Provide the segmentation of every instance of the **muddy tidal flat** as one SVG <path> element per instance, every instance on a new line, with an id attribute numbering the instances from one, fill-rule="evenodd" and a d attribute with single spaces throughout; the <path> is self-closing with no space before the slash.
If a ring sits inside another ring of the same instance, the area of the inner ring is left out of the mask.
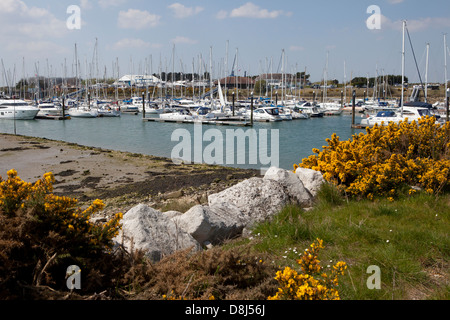
<path id="1" fill-rule="evenodd" d="M 163 211 L 174 210 L 184 212 L 193 206 L 199 204 L 207 204 L 208 194 L 219 192 L 241 181 L 260 174 L 259 170 L 240 169 L 199 164 L 174 164 L 171 159 L 90 147 L 59 141 L 31 137 L 0 134 L 0 175 L 4 180 L 7 176 L 7 170 L 16 169 L 21 179 L 28 182 L 34 182 L 42 177 L 46 172 L 52 172 L 55 177 L 54 191 L 56 195 L 73 197 L 78 199 L 81 205 L 87 205 L 95 199 L 100 199 L 105 202 L 106 208 L 102 214 L 106 216 L 119 212 L 124 213 L 137 204 L 142 203 Z"/>

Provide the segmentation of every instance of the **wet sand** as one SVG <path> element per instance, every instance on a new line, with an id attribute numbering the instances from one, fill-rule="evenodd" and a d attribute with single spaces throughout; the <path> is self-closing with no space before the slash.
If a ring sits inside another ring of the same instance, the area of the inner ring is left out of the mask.
<path id="1" fill-rule="evenodd" d="M 6 178 L 8 169 L 16 169 L 23 180 L 29 182 L 34 182 L 42 177 L 46 172 L 51 172 L 55 175 L 54 193 L 58 195 L 70 196 L 78 199 L 82 205 L 98 198 L 103 200 L 107 206 L 103 214 L 106 215 L 120 211 L 125 212 L 138 203 L 144 203 L 162 211 L 173 210 L 183 212 L 196 204 L 207 204 L 207 195 L 223 190 L 230 186 L 248 178 L 259 175 L 259 171 L 198 164 L 188 165 L 175 165 L 171 159 L 82 146 L 75 144 L 39 138 L 0 134 L 0 177 Z"/>

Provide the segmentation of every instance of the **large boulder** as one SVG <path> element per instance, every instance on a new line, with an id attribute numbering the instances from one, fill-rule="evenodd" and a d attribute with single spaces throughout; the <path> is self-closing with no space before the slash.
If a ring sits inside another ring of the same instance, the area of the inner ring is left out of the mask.
<path id="1" fill-rule="evenodd" d="M 289 197 L 292 203 L 296 204 L 302 207 L 308 207 L 312 206 L 313 198 L 311 194 L 305 187 L 299 175 L 295 174 L 294 172 L 279 168 L 275 167 L 271 167 L 266 173 L 264 177 L 265 180 L 272 180 L 276 181 L 284 187 L 286 193 Z"/>
<path id="2" fill-rule="evenodd" d="M 244 222 L 247 227 L 251 227 L 254 223 L 265 221 L 280 212 L 289 202 L 289 198 L 281 184 L 273 180 L 264 179 L 255 177 L 244 181 L 229 188 L 219 193 L 209 195 L 208 199 L 208 203 L 210 207 L 229 205 L 235 206 L 243 215 Z"/>
<path id="3" fill-rule="evenodd" d="M 297 168 L 295 173 L 300 179 L 303 183 L 304 186 L 310 193 L 314 198 L 317 196 L 317 193 L 320 188 L 325 181 L 321 172 L 310 169 L 304 168 L 299 168 L 301 167 Z"/>
<path id="4" fill-rule="evenodd" d="M 221 243 L 225 240 L 239 236 L 245 226 L 245 219 L 241 211 L 236 207 L 228 203 L 221 203 L 211 207 L 199 205 L 195 206 L 185 213 L 185 214 L 172 218 L 176 225 L 178 226 L 189 234 L 200 243 L 204 245 L 208 243 L 215 245 Z"/>
<path id="5" fill-rule="evenodd" d="M 129 251 L 134 249 L 145 250 L 146 254 L 153 262 L 157 262 L 164 256 L 172 254 L 176 251 L 191 248 L 194 250 L 201 250 L 200 244 L 186 232 L 180 228 L 164 214 L 145 205 L 140 204 L 128 211 L 124 216 L 122 222 L 122 230 L 118 236 L 114 239 L 116 242 L 124 245 L 125 249 Z"/>

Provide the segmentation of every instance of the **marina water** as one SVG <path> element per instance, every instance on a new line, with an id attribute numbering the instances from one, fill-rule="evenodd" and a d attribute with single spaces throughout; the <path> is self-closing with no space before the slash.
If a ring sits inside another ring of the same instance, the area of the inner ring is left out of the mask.
<path id="1" fill-rule="evenodd" d="M 75 118 L 65 121 L 43 120 L 20 121 L 0 120 L 0 132 L 5 133 L 44 138 L 69 142 L 87 146 L 142 154 L 170 158 L 173 150 L 180 142 L 172 140 L 172 134 L 177 129 L 185 129 L 194 135 L 194 124 L 178 123 L 148 122 L 142 120 L 142 115 L 124 114 L 120 117 L 83 119 Z M 334 116 L 304 120 L 299 120 L 272 122 L 255 122 L 254 127 L 246 127 L 211 125 L 202 125 L 203 132 L 212 129 L 219 130 L 225 138 L 227 130 L 253 130 L 257 133 L 264 131 L 259 129 L 265 129 L 269 132 L 268 151 L 266 155 L 270 156 L 270 133 L 272 129 L 279 131 L 279 167 L 290 170 L 304 158 L 312 154 L 312 148 L 320 149 L 327 144 L 326 139 L 331 137 L 334 132 L 343 140 L 347 140 L 354 134 L 361 130 L 351 128 L 352 117 L 346 114 L 339 116 Z M 225 150 L 225 152 L 232 152 L 236 155 L 245 152 L 246 156 L 246 163 L 223 163 L 223 165 L 242 168 L 260 169 L 262 165 L 249 163 L 251 157 L 248 138 L 243 150 L 237 150 L 240 146 L 236 142 L 234 146 L 235 150 Z M 212 142 L 203 142 L 203 149 Z"/>

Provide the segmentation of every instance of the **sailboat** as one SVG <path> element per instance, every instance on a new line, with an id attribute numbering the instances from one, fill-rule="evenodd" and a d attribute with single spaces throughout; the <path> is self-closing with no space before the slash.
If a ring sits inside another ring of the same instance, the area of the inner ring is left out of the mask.
<path id="1" fill-rule="evenodd" d="M 216 118 L 217 117 L 223 117 L 227 115 L 227 114 L 225 111 L 226 104 L 221 86 L 220 79 L 218 81 L 218 91 L 220 108 L 216 109 L 213 108 L 211 112 L 210 113 L 210 117 Z"/>
<path id="2" fill-rule="evenodd" d="M 393 111 L 379 111 L 376 115 L 367 117 L 361 121 L 361 127 L 371 127 L 375 125 L 382 125 L 386 126 L 393 122 L 398 123 L 402 122 L 406 120 L 409 122 L 416 121 L 425 116 L 433 116 L 430 111 L 430 108 L 427 106 L 409 106 L 405 105 L 404 100 L 405 76 L 405 41 L 406 21 L 403 21 L 403 29 L 402 52 L 402 84 L 401 99 L 399 109 L 401 110 Z"/>
<path id="3" fill-rule="evenodd" d="M 343 111 L 342 105 L 340 103 L 330 102 L 327 101 L 327 91 L 328 85 L 327 81 L 328 75 L 328 60 L 329 52 L 327 52 L 327 57 L 326 66 L 324 74 L 324 95 L 323 102 L 318 105 L 318 106 L 322 111 L 325 115 L 331 115 L 329 116 L 337 115 L 341 115 Z"/>
<path id="4" fill-rule="evenodd" d="M 87 104 L 83 103 L 81 106 L 70 108 L 68 111 L 68 115 L 69 113 L 70 117 L 77 118 L 96 118 L 100 115 L 97 109 L 91 109 Z"/>

